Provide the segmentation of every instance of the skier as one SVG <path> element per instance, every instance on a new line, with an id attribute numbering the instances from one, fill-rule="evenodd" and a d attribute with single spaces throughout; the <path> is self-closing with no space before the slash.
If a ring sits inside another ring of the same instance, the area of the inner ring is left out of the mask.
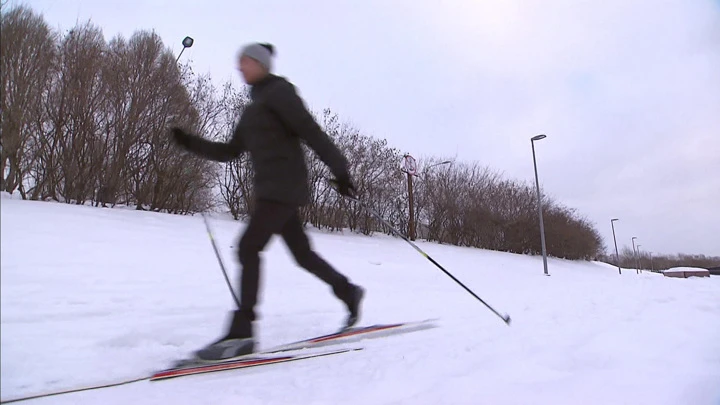
<path id="1" fill-rule="evenodd" d="M 352 283 L 312 250 L 299 216 L 299 208 L 309 202 L 308 174 L 301 143 L 305 142 L 332 171 L 338 192 L 344 195 L 353 195 L 355 188 L 350 178 L 347 160 L 309 112 L 289 81 L 272 73 L 274 46 L 266 43 L 252 43 L 242 48 L 238 55 L 238 68 L 245 82 L 251 86 L 251 103 L 247 105 L 228 143 L 210 141 L 177 127 L 171 128 L 172 138 L 182 148 L 203 158 L 221 162 L 233 160 L 245 152 L 249 152 L 254 171 L 255 208 L 237 248 L 238 259 L 242 269 L 240 307 L 232 312 L 227 332 L 221 339 L 194 353 L 200 360 L 217 361 L 252 353 L 255 346 L 252 324 L 256 319 L 255 309 L 259 285 L 260 255 L 273 234 L 280 234 L 299 265 L 332 287 L 334 293 L 350 311 L 344 326 L 349 327 L 357 322 L 364 289 Z"/>

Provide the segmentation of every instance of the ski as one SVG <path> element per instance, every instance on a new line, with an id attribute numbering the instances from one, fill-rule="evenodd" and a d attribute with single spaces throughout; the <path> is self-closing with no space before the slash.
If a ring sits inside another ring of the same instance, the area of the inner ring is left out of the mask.
<path id="1" fill-rule="evenodd" d="M 367 338 L 375 338 L 411 332 L 436 327 L 435 323 L 436 319 L 428 319 L 426 320 L 396 323 L 378 324 L 367 326 L 343 328 L 337 332 L 284 344 L 227 360 L 215 362 L 205 362 L 195 359 L 184 359 L 177 361 L 170 367 L 151 376 L 149 380 L 158 380 L 182 376 L 209 372 L 258 366 L 343 353 L 363 349 L 361 348 L 348 348 L 304 354 L 296 354 L 280 355 L 279 353 L 304 350 L 345 343 L 355 342 Z"/>
<path id="2" fill-rule="evenodd" d="M 361 350 L 363 348 L 346 348 L 344 349 L 332 350 L 303 354 L 275 355 L 265 355 L 261 353 L 227 361 L 202 363 L 200 362 L 189 362 L 181 366 L 160 371 L 153 374 L 148 380 L 153 381 L 162 380 L 184 376 L 201 374 L 229 370 L 255 367 L 287 362 L 321 357 Z"/>
<path id="3" fill-rule="evenodd" d="M 427 320 L 385 324 L 377 324 L 368 326 L 344 328 L 337 332 L 285 344 L 263 351 L 265 353 L 273 353 L 319 347 L 335 344 L 353 342 L 367 338 L 376 338 L 422 330 L 436 327 L 435 322 L 438 319 L 427 319 Z"/>

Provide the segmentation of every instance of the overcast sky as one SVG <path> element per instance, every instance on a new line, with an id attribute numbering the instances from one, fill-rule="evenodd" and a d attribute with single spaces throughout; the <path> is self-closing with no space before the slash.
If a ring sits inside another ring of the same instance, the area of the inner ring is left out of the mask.
<path id="1" fill-rule="evenodd" d="M 535 145 L 542 190 L 567 206 L 578 210 L 596 224 L 610 249 L 613 245 L 610 218 L 619 217 L 616 227 L 619 247 L 629 246 L 634 235 L 644 250 L 660 253 L 700 253 L 720 256 L 720 0 L 609 0 L 605 1 L 507 0 L 407 0 L 320 1 L 316 0 L 213 1 L 155 0 L 41 0 L 23 2 L 41 12 L 53 28 L 66 29 L 89 19 L 102 28 L 106 38 L 153 28 L 177 54 L 186 35 L 195 38 L 195 45 L 182 54 L 199 72 L 210 72 L 216 82 L 230 80 L 241 86 L 234 60 L 238 48 L 250 41 L 268 41 L 277 47 L 276 72 L 293 80 L 312 109 L 331 108 L 366 133 L 387 139 L 391 145 L 416 156 L 435 155 L 486 164 L 512 178 L 534 182 L 530 137 L 543 132 L 549 136 Z"/>

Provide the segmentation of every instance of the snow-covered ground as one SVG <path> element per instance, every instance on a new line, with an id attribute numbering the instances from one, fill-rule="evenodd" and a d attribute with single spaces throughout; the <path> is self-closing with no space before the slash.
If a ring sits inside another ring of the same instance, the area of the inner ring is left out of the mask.
<path id="1" fill-rule="evenodd" d="M 679 279 L 628 270 L 621 277 L 614 266 L 549 259 L 550 277 L 544 277 L 541 258 L 418 242 L 419 246 L 502 313 L 513 316 L 509 327 L 403 241 L 386 236 L 369 237 L 311 231 L 312 241 L 320 253 L 367 290 L 362 324 L 440 318 L 439 328 L 350 344 L 366 350 L 317 359 L 154 382 L 143 381 L 127 385 L 26 401 L 33 404 L 363 404 L 678 404 L 720 404 L 720 277 Z M 1 374 L 2 400 L 45 392 L 143 377 L 219 336 L 233 304 L 200 217 L 194 217 L 5 199 L 1 203 Z M 258 332 L 261 348 L 333 331 L 346 315 L 327 287 L 295 265 L 279 238 L 273 239 L 265 255 Z M 243 224 L 216 218 L 211 222 L 234 283 L 237 277 L 233 248 Z"/>

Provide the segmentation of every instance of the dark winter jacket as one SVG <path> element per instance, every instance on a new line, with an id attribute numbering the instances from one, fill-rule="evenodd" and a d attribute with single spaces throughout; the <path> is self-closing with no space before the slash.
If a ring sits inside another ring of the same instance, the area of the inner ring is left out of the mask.
<path id="1" fill-rule="evenodd" d="M 183 143 L 187 149 L 199 155 L 212 160 L 224 162 L 237 158 L 243 152 L 249 152 L 254 172 L 255 198 L 271 200 L 296 205 L 306 205 L 309 201 L 309 191 L 308 172 L 301 144 L 303 140 L 329 168 L 336 178 L 349 181 L 348 166 L 347 161 L 328 135 L 324 132 L 307 109 L 292 84 L 282 77 L 270 74 L 260 82 L 252 86 L 251 93 L 252 102 L 246 107 L 228 143 L 212 142 L 197 136 L 187 136 Z"/>

